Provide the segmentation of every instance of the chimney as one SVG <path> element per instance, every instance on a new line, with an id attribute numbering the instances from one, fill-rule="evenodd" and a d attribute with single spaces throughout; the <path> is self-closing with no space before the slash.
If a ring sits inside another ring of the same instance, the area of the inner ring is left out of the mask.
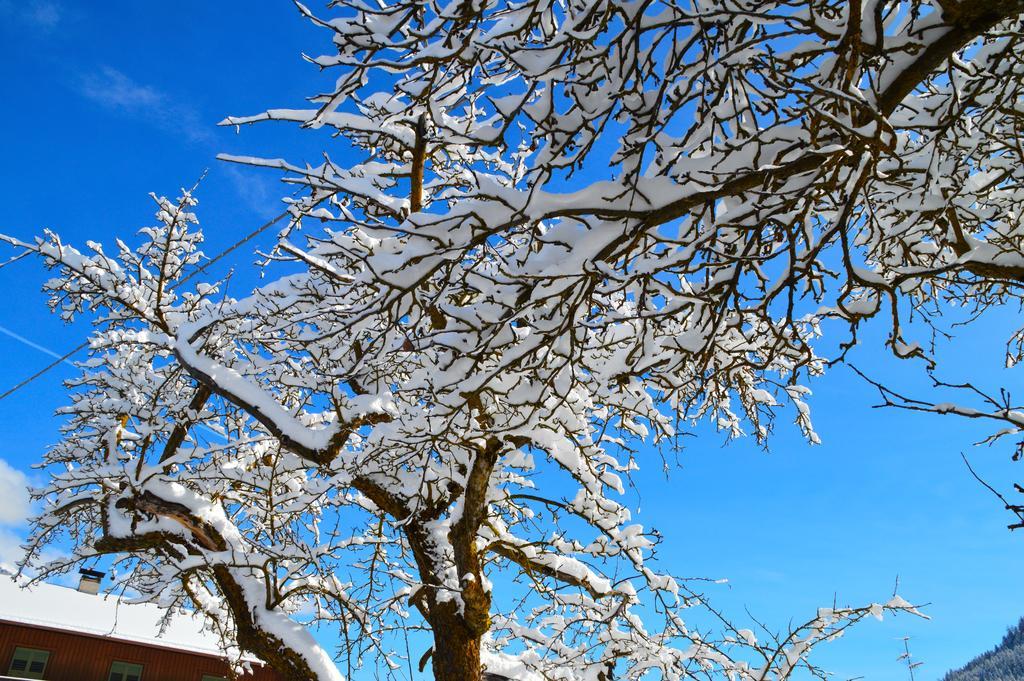
<path id="1" fill-rule="evenodd" d="M 78 590 L 83 593 L 94 594 L 98 593 L 101 581 L 106 573 L 88 569 L 80 569 L 79 574 L 81 575 Z"/>

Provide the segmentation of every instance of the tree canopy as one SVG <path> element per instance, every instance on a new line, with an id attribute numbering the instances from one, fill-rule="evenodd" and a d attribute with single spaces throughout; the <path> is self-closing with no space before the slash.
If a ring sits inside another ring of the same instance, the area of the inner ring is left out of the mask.
<path id="1" fill-rule="evenodd" d="M 127 565 L 119 579 L 149 601 L 198 609 L 239 649 L 258 654 L 291 679 L 337 679 L 371 655 L 402 676 L 414 663 L 393 636 L 406 628 L 426 627 L 435 641 L 428 660 L 437 679 L 477 679 L 481 670 L 550 679 L 731 677 L 781 680 L 806 663 L 808 649 L 865 616 L 912 609 L 902 598 L 860 608 L 828 607 L 777 637 L 738 628 L 703 602 L 698 585 L 670 576 L 652 560 L 659 539 L 632 521 L 623 486 L 648 444 L 669 443 L 703 419 L 730 435 L 768 439 L 775 417 L 785 409 L 812 443 L 808 380 L 842 357 L 821 354 L 822 339 L 852 348 L 861 323 L 876 318 L 889 326 L 888 348 L 899 357 L 931 361 L 924 347 L 905 334 L 908 313 L 932 321 L 954 306 L 981 310 L 1019 298 L 1023 274 L 1021 1 L 741 0 L 359 2 L 340 0 L 322 14 L 298 10 L 333 35 L 335 52 L 310 60 L 337 79 L 307 107 L 225 119 L 226 126 L 284 120 L 333 131 L 341 139 L 316 166 L 249 157 L 224 160 L 276 168 L 303 191 L 289 202 L 290 221 L 265 266 L 275 277 L 243 297 L 229 297 L 219 281 L 193 282 L 204 266 L 193 192 L 158 200 L 158 225 L 141 231 L 141 245 L 76 249 L 52 233 L 19 246 L 39 253 L 58 274 L 45 285 L 60 315 L 95 314 L 96 326 L 81 376 L 71 382 L 63 439 L 45 455 L 53 471 L 29 555 L 69 536 L 75 553 L 43 569 L 53 571 L 109 554 Z M 306 628 L 311 623 L 337 626 L 350 654 L 341 670 Z M 492 577 L 518 574 L 515 599 L 494 599 Z M 696 607 L 721 624 L 716 630 L 687 626 L 683 615 Z"/>

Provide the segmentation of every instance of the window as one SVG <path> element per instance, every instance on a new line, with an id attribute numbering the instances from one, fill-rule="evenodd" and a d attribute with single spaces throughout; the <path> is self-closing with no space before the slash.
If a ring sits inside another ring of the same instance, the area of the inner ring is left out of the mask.
<path id="1" fill-rule="evenodd" d="M 42 679 L 45 671 L 49 655 L 49 651 L 20 647 L 16 647 L 9 668 L 8 675 L 12 677 L 34 679 Z"/>
<path id="2" fill-rule="evenodd" d="M 142 665 L 117 661 L 113 661 L 107 681 L 140 681 L 143 669 Z"/>

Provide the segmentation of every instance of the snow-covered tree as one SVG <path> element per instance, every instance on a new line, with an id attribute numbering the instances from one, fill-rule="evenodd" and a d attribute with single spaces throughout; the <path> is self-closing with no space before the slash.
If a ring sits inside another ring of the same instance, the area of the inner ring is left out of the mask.
<path id="1" fill-rule="evenodd" d="M 90 310 L 98 321 L 81 377 L 72 381 L 63 440 L 46 455 L 53 472 L 31 551 L 69 536 L 75 552 L 44 572 L 109 555 L 125 564 L 118 579 L 148 601 L 197 609 L 237 648 L 257 653 L 291 679 L 338 679 L 368 655 L 404 675 L 415 662 L 396 637 L 409 628 L 428 628 L 434 645 L 422 659 L 440 680 L 476 680 L 481 671 L 566 680 L 723 675 L 741 679 L 786 679 L 815 645 L 866 615 L 909 608 L 898 596 L 883 606 L 821 609 L 808 623 L 773 639 L 732 625 L 705 604 L 695 584 L 665 575 L 652 560 L 659 539 L 631 521 L 623 485 L 647 444 L 668 442 L 703 419 L 733 436 L 769 437 L 774 416 L 785 407 L 813 443 L 806 378 L 827 369 L 818 338 L 827 327 L 849 348 L 864 320 L 877 317 L 890 325 L 889 346 L 898 357 L 927 357 L 900 324 L 909 308 L 928 318 L 964 301 L 981 309 L 1017 297 L 1024 272 L 1021 18 L 1024 2 L 1004 0 L 757 0 L 444 2 L 335 0 L 329 17 L 299 10 L 333 35 L 336 52 L 312 61 L 339 77 L 309 108 L 225 119 L 229 126 L 277 119 L 335 131 L 344 141 L 317 166 L 251 158 L 227 159 L 277 168 L 305 191 L 266 266 L 289 272 L 236 300 L 218 282 L 196 283 L 202 263 L 192 193 L 159 202 L 159 226 L 143 230 L 141 246 L 76 250 L 52 234 L 20 246 L 40 253 L 59 273 L 47 285 L 54 308 L 67 318 Z M 336 626 L 349 657 L 341 670 L 308 631 L 308 624 Z M 683 622 L 692 607 L 721 623 L 715 631 Z"/>
<path id="2" fill-rule="evenodd" d="M 314 265 L 232 300 L 215 284 L 186 285 L 204 265 L 190 191 L 176 202 L 156 197 L 158 226 L 142 229 L 142 244 L 134 249 L 119 241 L 114 256 L 94 242 L 83 253 L 51 234 L 23 247 L 40 253 L 59 275 L 46 284 L 54 309 L 67 318 L 93 310 L 97 324 L 81 376 L 72 381 L 63 439 L 45 455 L 52 472 L 27 558 L 49 576 L 86 561 L 113 560 L 116 584 L 144 600 L 201 613 L 234 653 L 256 653 L 288 679 L 331 681 L 348 676 L 366 660 L 403 678 L 417 661 L 398 633 L 427 628 L 434 641 L 418 665 L 432 661 L 435 678 L 447 681 L 480 679 L 481 669 L 515 678 L 607 681 L 659 672 L 667 679 L 722 673 L 738 679 L 784 679 L 803 663 L 810 647 L 869 615 L 915 610 L 900 597 L 861 608 L 826 608 L 782 636 L 737 629 L 705 604 L 694 583 L 659 572 L 649 565 L 659 538 L 634 525 L 622 500 L 623 478 L 636 465 L 629 444 L 669 436 L 672 418 L 658 411 L 658 397 L 634 377 L 624 381 L 608 374 L 622 341 L 633 342 L 632 306 L 620 295 L 607 298 L 625 319 L 595 330 L 569 327 L 566 344 L 548 353 L 531 348 L 533 320 L 508 323 L 507 347 L 466 353 L 460 349 L 468 309 L 483 318 L 495 313 L 481 299 L 422 313 L 404 301 L 381 307 L 372 271 L 336 253 L 295 251 Z M 332 628 L 342 640 L 343 670 L 326 647 L 309 628 Z M 713 629 L 686 626 L 681 614 L 694 607 L 720 623 Z M 74 547 L 67 557 L 40 564 L 40 550 L 55 543 Z M 521 366 L 506 360 L 529 349 L 539 356 Z M 500 605 L 492 598 L 492 577 L 507 587 Z M 480 285 L 483 276 L 464 267 L 466 286 Z M 351 237 L 338 233 L 330 236 L 331 249 Z"/>

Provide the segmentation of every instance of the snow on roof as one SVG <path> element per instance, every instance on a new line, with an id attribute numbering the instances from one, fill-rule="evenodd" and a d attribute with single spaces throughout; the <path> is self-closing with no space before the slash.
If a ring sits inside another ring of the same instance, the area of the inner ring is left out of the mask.
<path id="1" fill-rule="evenodd" d="M 112 594 L 89 594 L 67 587 L 44 583 L 39 583 L 26 588 L 7 575 L 0 573 L 0 620 L 32 626 L 121 640 L 139 644 L 214 656 L 223 657 L 225 653 L 216 634 L 204 630 L 201 619 L 183 614 L 175 614 L 161 635 L 160 622 L 165 610 L 153 604 L 129 603 Z"/>

